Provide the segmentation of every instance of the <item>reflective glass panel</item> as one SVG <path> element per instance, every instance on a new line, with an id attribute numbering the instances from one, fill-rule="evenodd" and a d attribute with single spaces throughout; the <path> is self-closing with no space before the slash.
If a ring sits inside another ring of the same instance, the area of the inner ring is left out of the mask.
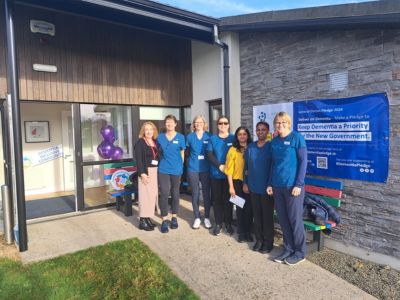
<path id="1" fill-rule="evenodd" d="M 95 161 L 111 159 L 119 159 L 132 158 L 133 156 L 131 147 L 132 143 L 131 116 L 131 108 L 126 106 L 104 105 L 81 104 L 81 120 L 82 142 L 82 149 L 83 161 Z"/>

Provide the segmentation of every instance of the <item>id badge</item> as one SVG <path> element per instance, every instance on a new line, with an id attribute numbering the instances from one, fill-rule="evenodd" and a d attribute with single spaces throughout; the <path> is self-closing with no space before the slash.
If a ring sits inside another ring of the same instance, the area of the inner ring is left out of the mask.
<path id="1" fill-rule="evenodd" d="M 205 159 L 204 155 L 198 155 L 198 159 L 200 160 L 204 160 Z"/>
<path id="2" fill-rule="evenodd" d="M 284 141 L 284 145 L 288 145 L 289 146 L 290 145 L 290 141 Z"/>
<path id="3" fill-rule="evenodd" d="M 152 165 L 157 166 L 158 165 L 158 161 L 156 160 L 152 160 L 151 163 Z"/>

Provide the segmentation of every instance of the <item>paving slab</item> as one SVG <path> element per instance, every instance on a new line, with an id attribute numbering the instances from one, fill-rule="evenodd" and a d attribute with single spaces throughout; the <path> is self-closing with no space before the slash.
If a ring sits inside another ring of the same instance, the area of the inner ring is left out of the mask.
<path id="1" fill-rule="evenodd" d="M 133 217 L 126 217 L 115 209 L 99 210 L 84 214 L 40 222 L 28 225 L 28 234 L 29 238 L 28 251 L 21 253 L 21 257 L 24 263 L 28 263 L 51 258 L 113 241 L 137 237 L 151 248 L 184 281 L 203 299 L 375 299 L 375 298 L 331 273 L 308 261 L 296 266 L 290 266 L 273 262 L 270 258 L 280 252 L 279 247 L 270 254 L 262 254 L 251 251 L 252 243 L 238 243 L 235 236 L 231 236 L 224 234 L 216 237 L 203 227 L 197 230 L 191 229 L 192 217 L 191 202 L 183 200 L 181 204 L 178 230 L 172 230 L 167 234 L 163 234 L 157 229 L 151 232 L 142 231 L 138 229 L 137 211 L 135 207 Z M 156 217 L 155 221 L 160 225 L 160 219 Z"/>

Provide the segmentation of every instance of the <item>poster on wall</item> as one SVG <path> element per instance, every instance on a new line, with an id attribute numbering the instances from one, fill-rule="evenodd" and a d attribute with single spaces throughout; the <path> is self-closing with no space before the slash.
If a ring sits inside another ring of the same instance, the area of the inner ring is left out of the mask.
<path id="1" fill-rule="evenodd" d="M 383 93 L 348 98 L 301 101 L 290 103 L 280 104 L 283 109 L 276 111 L 274 105 L 253 106 L 253 122 L 264 117 L 272 123 L 274 113 L 281 111 L 286 111 L 293 117 L 292 129 L 302 133 L 307 143 L 308 153 L 308 163 L 307 174 L 376 182 L 386 182 L 388 174 L 389 164 L 389 108 L 387 96 Z M 269 120 L 267 114 L 271 115 Z"/>

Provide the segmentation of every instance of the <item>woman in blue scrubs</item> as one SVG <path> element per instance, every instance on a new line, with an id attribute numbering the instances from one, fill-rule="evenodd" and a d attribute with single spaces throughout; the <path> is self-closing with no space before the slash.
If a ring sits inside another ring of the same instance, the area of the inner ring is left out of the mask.
<path id="1" fill-rule="evenodd" d="M 164 119 L 166 130 L 166 132 L 158 135 L 157 142 L 160 153 L 160 159 L 158 171 L 158 179 L 160 190 L 160 207 L 162 220 L 161 229 L 161 233 L 167 233 L 169 230 L 169 222 L 171 229 L 177 229 L 178 227 L 177 214 L 179 206 L 179 195 L 180 181 L 183 171 L 184 151 L 186 146 L 184 136 L 176 131 L 177 121 L 174 115 L 169 115 Z M 168 199 L 170 192 L 172 199 L 172 217 L 170 223 L 168 219 Z"/>
<path id="2" fill-rule="evenodd" d="M 210 220 L 210 209 L 211 205 L 210 192 L 209 165 L 206 151 L 210 136 L 206 130 L 208 130 L 208 124 L 203 116 L 197 116 L 193 119 L 192 126 L 193 132 L 187 135 L 186 140 L 186 145 L 189 152 L 189 158 L 187 164 L 187 173 L 192 192 L 192 203 L 194 215 L 194 221 L 192 227 L 194 229 L 200 229 L 201 219 L 199 208 L 199 203 L 200 189 L 199 184 L 201 181 L 201 186 L 205 212 L 204 217 L 204 226 L 208 229 L 212 227 Z"/>
<path id="3" fill-rule="evenodd" d="M 211 184 L 212 202 L 214 209 L 214 215 L 216 224 L 213 231 L 213 235 L 220 235 L 223 221 L 225 224 L 226 232 L 231 235 L 233 234 L 232 221 L 232 204 L 229 200 L 229 188 L 227 179 L 224 173 L 227 152 L 232 145 L 234 135 L 229 133 L 229 119 L 224 116 L 220 116 L 217 121 L 218 131 L 218 135 L 212 135 L 209 141 L 207 149 L 208 156 L 210 163 L 210 172 Z"/>
<path id="4" fill-rule="evenodd" d="M 262 253 L 269 253 L 273 249 L 274 237 L 274 204 L 273 197 L 266 194 L 266 188 L 269 180 L 271 159 L 270 144 L 268 140 L 269 130 L 269 124 L 262 121 L 257 123 L 256 128 L 257 141 L 248 145 L 244 157 L 245 161 L 244 174 L 244 182 L 243 189 L 245 193 L 250 192 L 250 196 L 254 219 L 254 233 L 256 237 L 256 242 L 253 247 L 253 251 L 258 251 Z"/>
<path id="5" fill-rule="evenodd" d="M 271 141 L 272 157 L 272 162 L 271 173 L 267 190 L 268 195 L 274 195 L 275 207 L 283 234 L 284 248 L 281 254 L 274 258 L 274 261 L 291 265 L 295 265 L 305 260 L 306 250 L 306 241 L 303 220 L 304 181 L 307 167 L 307 150 L 304 138 L 300 133 L 291 130 L 291 126 L 292 122 L 290 116 L 285 112 L 279 112 L 274 119 L 274 125 L 278 135 Z"/>

